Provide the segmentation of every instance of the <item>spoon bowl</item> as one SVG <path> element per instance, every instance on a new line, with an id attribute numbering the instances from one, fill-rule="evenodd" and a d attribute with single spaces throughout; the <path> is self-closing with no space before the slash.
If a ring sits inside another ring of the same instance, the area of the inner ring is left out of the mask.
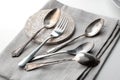
<path id="1" fill-rule="evenodd" d="M 91 67 L 89 66 L 93 67 L 99 64 L 100 60 L 99 62 L 99 59 L 98 59 L 94 56 L 88 53 L 82 52 L 78 52 L 80 53 L 76 53 L 78 54 L 72 59 L 83 65 L 87 66 Z"/>
<path id="2" fill-rule="evenodd" d="M 54 26 L 58 21 L 60 17 L 61 12 L 59 8 L 54 8 L 56 9 L 53 9 L 46 15 L 43 23 L 44 23 L 44 28 L 49 29 L 54 27 Z"/>
<path id="3" fill-rule="evenodd" d="M 98 19 L 97 19 L 90 24 L 88 26 L 85 31 L 85 36 L 88 37 L 92 37 L 98 34 L 100 31 L 104 23 L 104 20 L 100 18 Z"/>

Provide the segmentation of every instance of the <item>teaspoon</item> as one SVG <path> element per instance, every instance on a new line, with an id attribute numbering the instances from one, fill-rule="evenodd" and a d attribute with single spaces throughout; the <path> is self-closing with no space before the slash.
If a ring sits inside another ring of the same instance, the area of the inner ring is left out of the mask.
<path id="1" fill-rule="evenodd" d="M 37 56 L 33 58 L 33 61 L 36 60 L 47 57 L 58 54 L 67 53 L 67 54 L 76 55 L 76 53 L 81 52 L 88 52 L 93 49 L 94 45 L 94 43 L 92 42 L 86 42 L 82 44 L 81 44 L 77 47 L 76 48 L 71 50 L 61 51 L 53 53 L 51 53 L 43 55 Z"/>
<path id="2" fill-rule="evenodd" d="M 30 43 L 41 30 L 45 28 L 48 29 L 53 28 L 55 26 L 59 19 L 60 18 L 61 10 L 57 8 L 52 9 L 49 13 L 48 13 L 44 19 L 44 27 L 40 28 L 29 40 L 20 47 L 13 51 L 12 53 L 12 57 L 16 57 L 20 56 L 20 55 L 24 50 L 26 46 Z"/>
<path id="3" fill-rule="evenodd" d="M 24 69 L 28 71 L 42 67 L 51 65 L 60 63 L 68 61 L 76 61 L 81 64 L 85 66 L 92 67 L 96 66 L 97 64 L 98 66 L 99 60 L 100 59 L 98 59 L 94 56 L 88 53 L 80 52 L 79 53 L 77 52 L 76 56 L 74 58 L 70 58 L 58 60 L 45 62 L 41 63 L 27 63 L 27 64 Z"/>
<path id="4" fill-rule="evenodd" d="M 56 51 L 62 48 L 75 40 L 79 38 L 84 36 L 85 37 L 92 37 L 98 34 L 103 26 L 104 24 L 104 19 L 100 18 L 93 21 L 93 22 L 89 24 L 85 31 L 85 33 L 74 38 L 70 40 L 69 40 L 66 42 L 55 47 L 48 50 L 47 53 L 51 53 Z"/>

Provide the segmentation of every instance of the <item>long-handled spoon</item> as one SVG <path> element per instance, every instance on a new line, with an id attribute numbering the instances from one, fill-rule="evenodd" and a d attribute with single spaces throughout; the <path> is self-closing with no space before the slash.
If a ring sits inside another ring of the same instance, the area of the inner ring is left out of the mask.
<path id="1" fill-rule="evenodd" d="M 41 30 L 45 28 L 48 29 L 53 28 L 55 26 L 59 19 L 60 18 L 61 10 L 57 8 L 53 9 L 48 13 L 44 19 L 44 26 L 37 31 L 29 40 L 20 47 L 13 51 L 12 54 L 13 57 L 17 57 L 20 56 L 20 55 L 24 50 L 26 46 L 30 43 Z"/>
<path id="2" fill-rule="evenodd" d="M 24 69 L 28 71 L 42 67 L 46 66 L 60 63 L 68 61 L 76 61 L 81 64 L 86 66 L 93 67 L 97 65 L 98 65 L 99 61 L 96 57 L 88 53 L 78 52 L 80 53 L 77 52 L 76 56 L 73 58 L 64 59 L 52 61 L 40 63 L 28 63 L 25 67 Z"/>
<path id="3" fill-rule="evenodd" d="M 50 50 L 47 51 L 47 53 L 51 53 L 56 51 L 62 48 L 75 40 L 79 38 L 84 36 L 87 37 L 92 37 L 98 34 L 103 26 L 104 24 L 104 19 L 100 18 L 98 19 L 97 19 L 91 23 L 90 23 L 86 29 L 84 34 L 78 36 L 70 40 L 69 40 L 66 42 L 55 47 L 50 49 Z"/>
<path id="4" fill-rule="evenodd" d="M 67 53 L 67 54 L 76 55 L 77 52 L 88 52 L 93 49 L 94 45 L 94 43 L 92 42 L 86 42 L 82 44 L 81 44 L 77 47 L 75 49 L 62 51 L 57 52 L 53 53 L 51 53 L 47 54 L 34 57 L 33 60 L 36 60 L 47 57 L 58 54 Z"/>
<path id="5" fill-rule="evenodd" d="M 67 28 L 68 21 L 66 17 L 64 16 L 63 15 L 58 23 L 49 36 L 50 37 L 48 37 L 39 45 L 37 46 L 39 47 L 37 47 L 27 56 L 21 61 L 19 62 L 18 66 L 20 67 L 24 67 L 29 61 L 33 59 L 35 55 L 43 46 L 48 40 L 59 37 L 61 35 L 64 33 L 66 26 Z"/>

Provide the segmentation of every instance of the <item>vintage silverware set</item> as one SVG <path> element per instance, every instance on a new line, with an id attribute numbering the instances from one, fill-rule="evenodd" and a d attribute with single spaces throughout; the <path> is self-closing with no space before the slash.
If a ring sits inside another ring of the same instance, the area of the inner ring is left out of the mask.
<path id="1" fill-rule="evenodd" d="M 53 9 L 48 13 L 47 14 L 44 19 L 44 23 L 43 21 L 44 26 L 38 30 L 36 32 L 26 43 L 17 49 L 12 52 L 12 56 L 15 57 L 19 57 L 23 52 L 27 46 L 36 36 L 41 30 L 46 29 L 54 28 L 51 32 L 51 34 L 40 44 L 27 56 L 21 61 L 18 64 L 19 67 L 23 68 L 28 71 L 31 70 L 45 66 L 56 64 L 69 61 L 76 61 L 81 64 L 86 66 L 90 66 L 92 67 L 96 66 L 99 62 L 99 58 L 98 60 L 94 55 L 88 53 L 94 48 L 94 43 L 92 42 L 86 42 L 81 44 L 77 47 L 73 49 L 69 50 L 61 51 L 57 51 L 60 49 L 66 46 L 70 43 L 82 37 L 93 37 L 97 35 L 100 31 L 102 28 L 104 24 L 104 19 L 100 18 L 97 19 L 90 23 L 85 30 L 85 33 L 81 34 L 78 36 L 63 43 L 59 44 L 59 45 L 48 50 L 47 53 L 42 55 L 36 56 L 35 55 L 44 45 L 48 40 L 58 38 L 62 35 L 64 34 L 66 28 L 69 23 L 66 17 L 67 16 L 61 16 L 62 14 L 60 9 L 56 8 L 54 9 Z M 36 61 L 36 60 L 51 56 L 59 54 L 62 54 L 65 53 L 75 56 L 76 57 L 71 58 L 61 59 L 60 60 L 48 61 L 40 63 L 34 63 L 29 61 Z"/>

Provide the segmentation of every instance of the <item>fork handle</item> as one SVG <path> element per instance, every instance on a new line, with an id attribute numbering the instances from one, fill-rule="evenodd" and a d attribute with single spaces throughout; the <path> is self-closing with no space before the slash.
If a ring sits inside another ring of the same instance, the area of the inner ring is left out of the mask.
<path id="1" fill-rule="evenodd" d="M 12 57 L 19 57 L 24 50 L 27 45 L 31 42 L 40 31 L 46 27 L 42 27 L 44 28 L 39 29 L 29 40 L 20 47 L 15 50 L 11 53 L 12 55 Z"/>
<path id="2" fill-rule="evenodd" d="M 49 37 L 36 48 L 26 57 L 21 61 L 19 62 L 18 66 L 20 67 L 24 67 L 26 64 L 27 63 L 34 58 L 34 56 L 39 50 L 48 40 L 52 38 L 52 36 Z"/>
<path id="3" fill-rule="evenodd" d="M 57 46 L 48 50 L 47 53 L 51 53 L 55 52 L 64 47 L 70 43 L 83 36 L 85 36 L 85 34 L 78 36 L 70 40 L 68 40 L 68 41 Z"/>

